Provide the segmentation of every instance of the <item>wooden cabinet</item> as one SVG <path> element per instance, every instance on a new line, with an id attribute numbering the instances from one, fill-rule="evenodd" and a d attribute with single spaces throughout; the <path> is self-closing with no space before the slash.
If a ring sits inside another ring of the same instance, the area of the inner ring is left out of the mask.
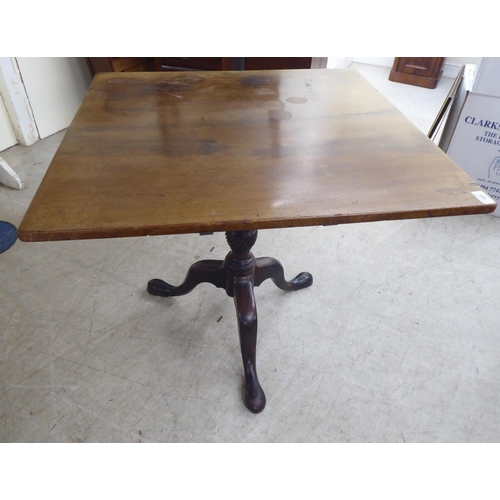
<path id="1" fill-rule="evenodd" d="M 155 58 L 151 57 L 88 57 L 85 58 L 92 77 L 99 72 L 120 72 L 143 71 L 155 71 Z"/>
<path id="2" fill-rule="evenodd" d="M 444 58 L 430 58 L 416 57 L 410 58 L 395 58 L 393 66 L 389 76 L 389 80 L 395 82 L 418 86 L 432 89 L 436 88 L 438 82 L 441 74 Z"/>
<path id="3" fill-rule="evenodd" d="M 241 57 L 158 57 L 154 58 L 106 57 L 89 57 L 85 59 L 92 77 L 99 72 L 159 71 L 196 71 L 205 70 L 210 71 L 233 70 L 255 70 L 278 69 L 311 69 L 313 57 L 266 57 L 262 58 L 254 57 L 245 58 Z M 326 58 L 324 66 L 326 68 Z"/>
<path id="4" fill-rule="evenodd" d="M 243 57 L 239 58 L 235 57 L 221 58 L 195 58 L 197 57 L 169 58 L 156 58 L 156 70 L 161 71 L 198 70 L 255 70 L 278 69 L 311 69 L 312 57 L 266 57 L 262 58 L 254 57 Z"/>
<path id="5" fill-rule="evenodd" d="M 241 69 L 241 62 L 244 58 L 238 58 L 208 57 L 160 57 L 155 58 L 156 64 L 156 71 L 193 71 L 206 70 L 211 71 L 232 70 Z"/>

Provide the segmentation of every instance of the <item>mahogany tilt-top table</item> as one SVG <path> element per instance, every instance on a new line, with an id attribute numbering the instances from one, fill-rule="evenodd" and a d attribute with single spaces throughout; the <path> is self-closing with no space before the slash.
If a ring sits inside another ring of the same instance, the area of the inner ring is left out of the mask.
<path id="1" fill-rule="evenodd" d="M 265 396 L 256 375 L 257 314 L 253 288 L 270 278 L 282 290 L 298 290 L 312 285 L 312 276 L 305 272 L 286 282 L 281 264 L 275 258 L 255 258 L 251 251 L 259 229 L 486 213 L 492 212 L 497 205 L 449 158 L 353 69 L 335 70 L 305 70 L 166 73 L 97 73 L 47 172 L 18 230 L 22 241 L 40 241 L 214 232 L 225 231 L 230 251 L 224 260 L 201 260 L 190 267 L 184 282 L 177 287 L 155 278 L 146 286 L 150 294 L 167 297 L 187 294 L 202 281 L 223 289 L 235 301 L 245 379 L 245 406 L 254 413 L 264 410 Z"/>

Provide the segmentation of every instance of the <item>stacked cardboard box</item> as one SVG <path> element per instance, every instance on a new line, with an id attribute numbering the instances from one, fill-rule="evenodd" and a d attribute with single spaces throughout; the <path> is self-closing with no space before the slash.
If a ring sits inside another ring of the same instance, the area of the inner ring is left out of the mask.
<path id="1" fill-rule="evenodd" d="M 449 115 L 439 145 L 461 168 L 471 176 L 492 199 L 499 204 L 493 215 L 500 216 L 500 58 L 482 58 L 476 66 L 466 67 L 462 84 Z"/>

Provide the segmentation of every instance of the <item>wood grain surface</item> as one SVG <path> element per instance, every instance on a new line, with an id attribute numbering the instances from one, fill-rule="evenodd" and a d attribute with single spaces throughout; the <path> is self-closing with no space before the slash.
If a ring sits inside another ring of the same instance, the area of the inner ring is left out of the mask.
<path id="1" fill-rule="evenodd" d="M 486 213 L 494 211 L 496 204 L 483 204 L 470 192 L 482 190 L 460 168 L 353 69 L 163 73 L 104 73 L 96 75 L 46 174 L 18 231 L 22 241 L 39 241 L 153 235 L 213 231 L 225 231 L 349 223 L 396 219 Z"/>

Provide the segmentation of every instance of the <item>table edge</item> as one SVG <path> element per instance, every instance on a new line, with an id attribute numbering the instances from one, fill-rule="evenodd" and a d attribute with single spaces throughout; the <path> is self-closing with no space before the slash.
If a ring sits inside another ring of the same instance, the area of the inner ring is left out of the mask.
<path id="1" fill-rule="evenodd" d="M 95 229 L 40 231 L 25 230 L 22 223 L 18 230 L 18 236 L 21 241 L 26 242 L 58 241 L 111 238 L 155 236 L 181 234 L 191 234 L 207 232 L 220 232 L 286 228 L 339 225 L 343 224 L 438 217 L 488 214 L 494 212 L 497 207 L 497 203 L 478 206 L 464 206 L 449 208 L 439 208 L 423 209 L 404 212 L 398 211 L 378 212 L 358 214 L 342 214 L 296 218 L 297 219 L 285 218 L 261 219 L 206 223 L 186 223 L 132 228 L 128 227 L 100 229 Z"/>

